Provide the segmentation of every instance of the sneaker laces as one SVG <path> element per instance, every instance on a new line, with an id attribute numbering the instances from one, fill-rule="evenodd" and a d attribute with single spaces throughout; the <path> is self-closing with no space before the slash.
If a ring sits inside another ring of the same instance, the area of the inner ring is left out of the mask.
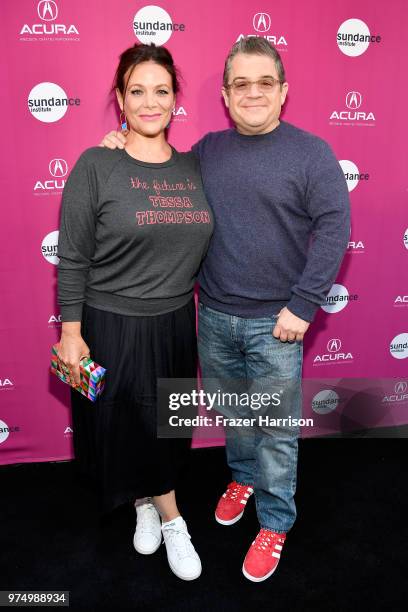
<path id="1" fill-rule="evenodd" d="M 277 544 L 283 546 L 285 539 L 282 535 L 272 531 L 264 529 L 261 529 L 259 533 L 253 543 L 254 548 L 259 551 L 263 553 L 270 553 L 270 549 Z"/>
<path id="2" fill-rule="evenodd" d="M 230 499 L 233 501 L 237 501 L 242 497 L 243 497 L 245 493 L 248 493 L 247 489 L 249 485 L 242 485 L 234 481 L 233 482 L 229 484 L 225 493 L 225 497 Z"/>
<path id="3" fill-rule="evenodd" d="M 162 528 L 163 533 L 166 532 L 166 536 L 165 543 L 167 538 L 176 552 L 179 559 L 188 558 L 192 556 L 193 551 L 192 549 L 193 547 L 190 541 L 191 537 L 189 533 L 180 527 L 172 526 L 169 525 Z"/>
<path id="4" fill-rule="evenodd" d="M 152 503 L 149 502 L 138 507 L 137 518 L 137 526 L 140 531 L 145 532 L 151 532 L 155 529 L 157 521 L 157 511 L 155 507 Z"/>

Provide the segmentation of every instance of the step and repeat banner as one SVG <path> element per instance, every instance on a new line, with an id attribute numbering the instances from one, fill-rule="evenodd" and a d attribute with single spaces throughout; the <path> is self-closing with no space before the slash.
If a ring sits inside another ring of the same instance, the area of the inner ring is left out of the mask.
<path id="1" fill-rule="evenodd" d="M 314 428 L 302 428 L 305 436 L 408 423 L 408 248 L 406 110 L 407 93 L 405 40 L 408 27 L 408 3 L 404 0 L 390 0 L 386 4 L 369 0 L 290 0 L 283 2 L 260 0 L 170 0 L 151 5 L 133 0 L 4 0 L 0 3 L 2 75 L 1 99 L 2 123 L 0 278 L 0 464 L 72 458 L 72 432 L 68 387 L 49 374 L 50 346 L 59 339 L 61 324 L 56 298 L 59 218 L 62 188 L 81 151 L 100 142 L 106 132 L 118 126 L 118 110 L 110 88 L 120 52 L 138 41 L 167 45 L 184 77 L 169 131 L 170 143 L 185 151 L 205 133 L 230 127 L 220 94 L 225 56 L 234 42 L 244 35 L 265 37 L 279 49 L 285 66 L 290 89 L 282 118 L 329 141 L 346 176 L 351 199 L 352 223 L 349 245 L 338 277 L 305 339 L 304 386 L 304 417 L 314 419 Z"/>

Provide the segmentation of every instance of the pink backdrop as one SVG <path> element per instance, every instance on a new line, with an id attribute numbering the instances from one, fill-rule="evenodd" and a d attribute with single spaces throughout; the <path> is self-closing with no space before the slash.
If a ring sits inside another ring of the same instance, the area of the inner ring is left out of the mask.
<path id="1" fill-rule="evenodd" d="M 320 310 L 305 342 L 305 375 L 304 414 L 315 418 L 314 430 L 304 430 L 304 436 L 338 431 L 356 423 L 368 427 L 408 422 L 408 285 L 407 278 L 408 238 L 406 160 L 406 58 L 403 52 L 408 24 L 408 6 L 405 0 L 392 0 L 386 4 L 365 0 L 288 0 L 281 2 L 230 0 L 197 2 L 174 0 L 159 3 L 178 27 L 167 43 L 182 71 L 185 82 L 170 132 L 170 142 L 183 151 L 205 133 L 229 126 L 221 100 L 220 87 L 224 58 L 231 45 L 243 34 L 268 36 L 281 52 L 290 86 L 283 118 L 328 140 L 338 158 L 356 165 L 343 164 L 344 171 L 363 175 L 351 192 L 352 228 L 349 247 L 336 283 L 352 297 L 341 311 L 330 313 Z M 0 3 L 3 82 L 1 90 L 2 126 L 2 192 L 0 258 L 2 297 L 0 307 L 0 464 L 72 458 L 72 435 L 67 388 L 48 374 L 50 348 L 60 335 L 56 297 L 56 239 L 51 233 L 58 229 L 63 182 L 82 150 L 99 142 L 103 134 L 117 125 L 117 113 L 109 92 L 119 53 L 137 40 L 133 28 L 135 14 L 149 4 L 131 0 L 41 0 L 4 0 Z M 72 103 L 61 118 L 56 117 L 60 108 L 34 113 L 29 109 L 28 99 L 68 97 Z M 336 41 L 339 33 L 372 35 L 373 42 L 340 47 Z M 149 8 L 137 20 L 153 21 L 157 19 Z"/>

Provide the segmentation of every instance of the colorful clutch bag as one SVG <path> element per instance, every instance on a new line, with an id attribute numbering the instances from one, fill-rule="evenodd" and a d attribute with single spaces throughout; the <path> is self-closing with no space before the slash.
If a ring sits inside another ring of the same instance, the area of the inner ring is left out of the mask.
<path id="1" fill-rule="evenodd" d="M 90 357 L 85 357 L 80 362 L 80 385 L 72 388 L 78 391 L 93 402 L 96 401 L 97 397 L 102 393 L 105 383 L 105 375 L 106 369 L 96 363 Z M 51 372 L 58 376 L 62 381 L 70 385 L 71 384 L 66 374 L 60 369 L 60 365 L 57 358 L 58 352 L 57 345 L 53 345 L 51 356 Z"/>

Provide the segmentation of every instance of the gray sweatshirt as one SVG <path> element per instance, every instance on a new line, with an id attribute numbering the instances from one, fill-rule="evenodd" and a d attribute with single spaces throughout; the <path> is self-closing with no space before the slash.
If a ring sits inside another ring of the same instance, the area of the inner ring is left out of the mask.
<path id="1" fill-rule="evenodd" d="M 325 141 L 282 120 L 280 125 L 269 133 L 250 136 L 240 134 L 234 129 L 206 134 L 193 148 L 199 158 L 206 194 L 214 213 L 215 229 L 208 252 L 199 274 L 200 298 L 204 304 L 222 312 L 241 317 L 255 318 L 276 315 L 285 305 L 294 315 L 311 322 L 334 282 L 348 242 L 350 227 L 350 207 L 347 185 L 343 172 L 330 147 Z"/>
<path id="2" fill-rule="evenodd" d="M 96 308 L 125 315 L 159 315 L 184 306 L 192 297 L 195 279 L 201 261 L 207 250 L 213 227 L 213 217 L 203 191 L 198 162 L 192 153 L 179 153 L 173 149 L 171 159 L 163 163 L 149 163 L 136 160 L 125 151 L 93 147 L 83 153 L 74 167 L 64 188 L 58 250 L 58 298 L 63 322 L 80 321 L 84 302 Z"/>

